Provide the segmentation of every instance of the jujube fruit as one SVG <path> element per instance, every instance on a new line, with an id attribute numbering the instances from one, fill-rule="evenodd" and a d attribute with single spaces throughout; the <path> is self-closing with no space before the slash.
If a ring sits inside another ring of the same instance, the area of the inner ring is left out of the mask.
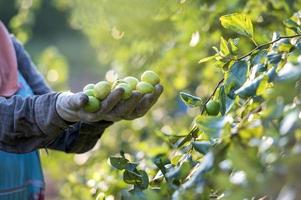
<path id="1" fill-rule="evenodd" d="M 211 100 L 206 104 L 205 109 L 206 107 L 206 113 L 207 111 L 208 115 L 214 115 L 212 116 L 218 115 L 218 114 L 220 110 L 220 106 L 219 102 L 212 100 Z"/>
<path id="2" fill-rule="evenodd" d="M 140 82 L 139 82 L 136 87 L 136 88 L 139 92 L 143 94 L 152 93 L 154 89 L 153 85 L 147 82 L 142 82 L 144 81 Z"/>
<path id="3" fill-rule="evenodd" d="M 84 106 L 84 110 L 87 112 L 95 112 L 100 109 L 100 103 L 98 99 L 92 96 L 88 96 L 89 99 L 88 103 Z"/>
<path id="4" fill-rule="evenodd" d="M 87 89 L 83 91 L 85 92 L 84 93 L 88 96 L 94 96 L 94 90 L 92 89 Z"/>
<path id="5" fill-rule="evenodd" d="M 112 83 L 112 90 L 116 88 L 120 83 L 128 83 L 126 82 L 125 81 L 121 79 L 118 79 L 116 80 Z"/>
<path id="6" fill-rule="evenodd" d="M 122 88 L 124 89 L 124 93 L 123 94 L 122 99 L 126 99 L 130 98 L 132 94 L 132 90 L 131 86 L 127 83 L 121 83 L 117 85 L 116 88 Z"/>
<path id="7" fill-rule="evenodd" d="M 97 83 L 94 87 L 94 95 L 97 99 L 102 100 L 104 99 L 110 94 L 111 90 L 111 84 L 107 81 L 101 81 Z"/>
<path id="8" fill-rule="evenodd" d="M 122 80 L 129 84 L 132 90 L 134 90 L 135 89 L 137 84 L 138 84 L 139 80 L 137 78 L 130 76 L 127 77 Z"/>
<path id="9" fill-rule="evenodd" d="M 94 89 L 95 84 L 89 83 L 91 84 L 87 84 L 83 89 L 83 91 L 89 90 L 90 89 Z"/>
<path id="10" fill-rule="evenodd" d="M 149 71 L 145 71 L 141 76 L 141 81 L 149 83 L 153 85 L 154 86 L 160 82 L 160 78 L 159 77 L 155 72 L 148 70 Z"/>

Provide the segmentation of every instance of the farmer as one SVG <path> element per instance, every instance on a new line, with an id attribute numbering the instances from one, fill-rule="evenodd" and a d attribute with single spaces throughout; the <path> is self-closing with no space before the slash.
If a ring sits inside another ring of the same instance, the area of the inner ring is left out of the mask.
<path id="1" fill-rule="evenodd" d="M 63 151 L 69 153 L 82 153 L 90 150 L 96 143 L 101 136 L 104 130 L 115 122 L 125 119 L 130 120 L 143 116 L 157 100 L 164 89 L 159 84 L 155 86 L 155 91 L 151 94 L 144 95 L 134 92 L 131 98 L 125 101 L 120 101 L 124 91 L 120 88 L 113 91 L 102 103 L 101 109 L 94 113 L 88 113 L 83 111 L 82 107 L 88 101 L 88 97 L 82 93 L 59 93 L 53 92 L 45 82 L 41 75 L 37 71 L 29 56 L 24 49 L 21 43 L 11 36 L 0 20 L 0 200 L 37 200 L 44 199 L 44 190 L 45 186 L 39 156 L 38 149 L 43 148 L 53 149 Z"/>

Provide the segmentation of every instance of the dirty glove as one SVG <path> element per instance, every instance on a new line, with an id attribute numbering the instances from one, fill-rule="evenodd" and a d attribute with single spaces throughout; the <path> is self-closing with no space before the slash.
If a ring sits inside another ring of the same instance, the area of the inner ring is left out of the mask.
<path id="1" fill-rule="evenodd" d="M 97 120 L 92 118 L 96 118 L 95 113 L 90 113 L 83 110 L 84 105 L 88 103 L 89 99 L 87 95 L 82 92 L 76 93 L 75 94 L 70 92 L 62 92 L 58 97 L 56 103 L 56 109 L 60 117 L 66 121 L 71 122 L 75 122 L 82 121 L 86 122 L 99 121 L 103 119 L 101 119 Z M 124 92 L 123 88 L 119 88 L 114 91 L 103 101 L 101 102 L 102 110 L 106 109 L 110 109 L 114 107 L 121 99 Z"/>
<path id="2" fill-rule="evenodd" d="M 141 93 L 134 91 L 129 99 L 125 100 L 122 100 L 122 96 L 125 91 L 121 88 L 115 89 L 106 99 L 101 102 L 101 106 L 99 110 L 93 113 L 90 113 L 83 110 L 83 106 L 88 102 L 88 97 L 83 93 L 61 93 L 58 97 L 56 107 L 58 114 L 65 120 L 71 122 L 83 121 L 84 122 L 95 122 L 103 120 L 115 122 L 123 119 L 130 120 L 143 116 L 151 107 L 157 100 L 161 94 L 163 90 L 162 86 L 158 84 L 155 88 L 154 92 L 151 94 L 142 95 Z"/>
<path id="3" fill-rule="evenodd" d="M 145 115 L 152 106 L 156 103 L 163 91 L 163 86 L 159 84 L 157 84 L 154 88 L 154 92 L 150 94 L 145 94 L 137 103 L 132 109 L 130 112 L 126 113 L 127 114 L 123 116 L 123 119 L 129 120 L 133 120 L 134 119 L 139 118 Z"/>

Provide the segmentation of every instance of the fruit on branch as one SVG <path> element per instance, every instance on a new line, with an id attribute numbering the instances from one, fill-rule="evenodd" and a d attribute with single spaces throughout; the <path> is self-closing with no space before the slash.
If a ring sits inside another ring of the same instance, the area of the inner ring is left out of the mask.
<path id="1" fill-rule="evenodd" d="M 219 102 L 218 102 L 214 100 L 209 100 L 211 101 L 208 101 L 205 107 L 206 109 L 206 111 L 208 114 L 209 115 L 215 116 L 218 115 L 218 114 L 220 110 L 220 106 Z"/>

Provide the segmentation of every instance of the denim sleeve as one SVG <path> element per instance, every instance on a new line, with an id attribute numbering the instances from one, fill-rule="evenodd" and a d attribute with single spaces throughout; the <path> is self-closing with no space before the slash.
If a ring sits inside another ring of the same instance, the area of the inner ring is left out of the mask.
<path id="1" fill-rule="evenodd" d="M 62 151 L 70 153 L 81 153 L 90 150 L 96 143 L 101 136 L 105 129 L 109 126 L 113 124 L 112 122 L 101 121 L 94 123 L 87 123 L 79 122 L 75 124 L 68 127 L 59 134 L 49 143 L 49 142 L 43 146 L 48 148 Z M 29 55 L 26 51 L 21 42 L 20 42 L 12 35 L 12 40 L 14 45 L 17 57 L 18 67 L 20 71 L 29 85 L 33 91 L 35 95 L 40 95 L 52 92 L 52 90 L 49 86 L 45 81 L 42 75 L 38 71 L 36 67 L 32 61 Z"/>
<path id="2" fill-rule="evenodd" d="M 15 95 L 9 98 L 0 97 L 0 150 L 16 153 L 21 153 L 30 152 L 39 148 L 43 148 L 51 141 L 56 138 L 69 126 L 65 121 L 61 119 L 56 111 L 55 103 L 59 93 L 48 93 L 48 94 L 25 97 Z"/>
<path id="3" fill-rule="evenodd" d="M 89 123 L 78 123 L 74 125 L 65 131 L 65 133 L 56 138 L 53 142 L 46 146 L 46 148 L 63 151 L 67 153 L 83 153 L 88 151 L 93 148 L 102 135 L 104 131 L 108 126 L 112 125 L 112 122 L 102 121 L 101 122 L 93 123 L 87 124 Z"/>

